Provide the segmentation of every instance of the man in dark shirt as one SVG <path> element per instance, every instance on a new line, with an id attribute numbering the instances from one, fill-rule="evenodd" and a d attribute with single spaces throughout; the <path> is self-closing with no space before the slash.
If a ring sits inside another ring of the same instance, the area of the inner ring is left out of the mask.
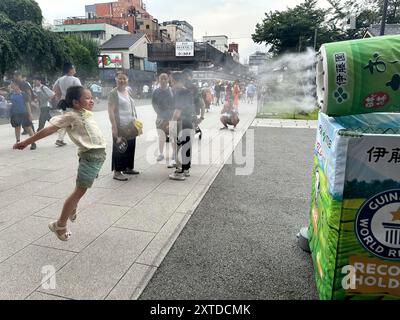
<path id="1" fill-rule="evenodd" d="M 194 111 L 192 119 L 193 126 L 195 130 L 195 134 L 199 134 L 200 140 L 202 136 L 202 132 L 199 125 L 204 119 L 205 109 L 205 104 L 202 95 L 202 93 L 198 86 L 193 81 L 193 72 L 190 68 L 185 68 L 182 72 L 184 79 L 184 86 L 190 90 L 192 96 L 194 107 Z M 196 116 L 200 115 L 200 117 Z"/>
<path id="2" fill-rule="evenodd" d="M 220 105 L 221 91 L 223 91 L 222 84 L 222 83 L 220 80 L 219 82 L 215 84 L 215 88 L 214 88 L 216 96 L 216 105 L 218 106 Z"/>
<path id="3" fill-rule="evenodd" d="M 175 110 L 170 123 L 170 135 L 173 136 L 178 137 L 178 152 L 181 151 L 181 162 L 177 160 L 177 168 L 175 172 L 169 175 L 169 178 L 173 180 L 183 180 L 190 175 L 189 171 L 191 166 L 191 140 L 193 128 L 192 120 L 195 113 L 193 95 L 190 89 L 186 88 L 184 75 L 180 72 L 172 73 L 172 80 L 174 92 L 174 106 Z"/>
<path id="4" fill-rule="evenodd" d="M 162 161 L 164 158 L 164 149 L 167 136 L 168 132 L 168 124 L 172 117 L 174 110 L 174 98 L 172 90 L 168 85 L 169 78 L 167 74 L 164 73 L 159 76 L 160 87 L 156 89 L 153 93 L 152 98 L 152 104 L 155 111 L 157 115 L 156 123 L 156 127 L 158 131 L 159 139 L 159 156 L 157 157 L 157 161 Z M 173 156 L 171 163 L 174 167 L 176 166 L 172 162 L 175 162 L 176 156 L 176 148 L 173 147 Z"/>

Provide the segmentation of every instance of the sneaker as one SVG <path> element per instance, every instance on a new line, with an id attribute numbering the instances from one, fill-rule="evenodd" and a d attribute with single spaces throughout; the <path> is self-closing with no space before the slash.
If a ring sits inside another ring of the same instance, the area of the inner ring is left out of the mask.
<path id="1" fill-rule="evenodd" d="M 227 126 L 223 126 L 225 127 L 220 128 L 220 130 L 227 130 L 229 128 Z"/>
<path id="2" fill-rule="evenodd" d="M 173 180 L 184 181 L 185 179 L 184 173 L 183 172 L 175 171 L 175 172 L 169 175 L 169 179 Z"/>
<path id="3" fill-rule="evenodd" d="M 156 158 L 157 162 L 159 162 L 163 160 L 164 159 L 164 155 L 162 154 L 160 154 L 157 158 L 157 160 Z"/>
<path id="4" fill-rule="evenodd" d="M 123 174 L 134 175 L 138 175 L 139 173 L 138 171 L 131 169 L 127 169 L 129 170 L 123 171 Z"/>
<path id="5" fill-rule="evenodd" d="M 55 143 L 56 145 L 62 147 L 60 146 L 64 146 L 67 144 L 65 142 L 61 140 L 57 140 Z"/>
<path id="6" fill-rule="evenodd" d="M 121 173 L 123 172 L 115 171 L 113 178 L 114 179 L 120 181 L 128 181 L 128 178 Z"/>
<path id="7" fill-rule="evenodd" d="M 190 177 L 190 170 L 184 170 L 184 176 L 186 177 Z"/>
<path id="8" fill-rule="evenodd" d="M 37 146 L 36 147 L 36 143 L 32 143 L 30 149 L 31 150 L 36 150 Z"/>
<path id="9" fill-rule="evenodd" d="M 168 164 L 167 168 L 176 168 L 176 162 L 177 161 L 173 160 Z"/>

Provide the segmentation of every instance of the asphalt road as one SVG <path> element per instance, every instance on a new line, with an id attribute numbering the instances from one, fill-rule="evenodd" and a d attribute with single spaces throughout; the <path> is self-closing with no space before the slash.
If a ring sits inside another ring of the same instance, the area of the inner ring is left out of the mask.
<path id="1" fill-rule="evenodd" d="M 311 256 L 300 249 L 297 244 L 296 235 L 300 228 L 308 224 L 309 204 L 309 195 L 311 191 L 312 153 L 315 138 L 315 129 L 296 129 L 262 128 L 254 128 L 255 136 L 255 168 L 253 174 L 246 176 L 239 176 L 235 174 L 236 165 L 225 165 L 146 288 L 139 299 L 146 300 L 208 300 L 249 299 L 256 300 L 317 299 Z"/>

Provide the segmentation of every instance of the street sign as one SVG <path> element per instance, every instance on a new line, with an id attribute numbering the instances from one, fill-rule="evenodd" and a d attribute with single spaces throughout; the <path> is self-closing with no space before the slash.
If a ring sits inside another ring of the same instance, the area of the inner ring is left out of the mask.
<path id="1" fill-rule="evenodd" d="M 194 55 L 194 42 L 176 42 L 176 57 L 193 57 Z"/>

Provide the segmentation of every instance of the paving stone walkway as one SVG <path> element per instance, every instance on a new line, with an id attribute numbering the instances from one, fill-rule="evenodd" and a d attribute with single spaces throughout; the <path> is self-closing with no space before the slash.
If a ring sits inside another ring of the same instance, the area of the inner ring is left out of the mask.
<path id="1" fill-rule="evenodd" d="M 48 229 L 47 224 L 58 217 L 64 200 L 74 188 L 77 165 L 76 147 L 67 139 L 68 145 L 61 148 L 54 145 L 56 134 L 37 143 L 38 147 L 35 151 L 26 150 L 22 151 L 11 150 L 15 139 L 13 130 L 10 125 L 0 125 L 0 299 L 137 299 L 146 286 L 182 230 L 196 207 L 254 119 L 257 105 L 241 105 L 240 110 L 241 122 L 235 132 L 218 130 L 220 109 L 214 106 L 201 126 L 204 131 L 202 141 L 195 137 L 191 176 L 183 182 L 169 180 L 168 175 L 173 169 L 167 169 L 166 163 L 156 163 L 157 137 L 155 129 L 155 113 L 150 105 L 137 107 L 139 118 L 143 121 L 145 133 L 137 142 L 135 168 L 142 173 L 126 182 L 113 181 L 111 170 L 111 129 L 106 111 L 96 112 L 94 116 L 108 139 L 107 159 L 100 173 L 99 178 L 80 203 L 77 222 L 71 225 L 72 237 L 67 243 L 59 241 Z M 45 275 L 56 274 L 48 281 Z"/>

